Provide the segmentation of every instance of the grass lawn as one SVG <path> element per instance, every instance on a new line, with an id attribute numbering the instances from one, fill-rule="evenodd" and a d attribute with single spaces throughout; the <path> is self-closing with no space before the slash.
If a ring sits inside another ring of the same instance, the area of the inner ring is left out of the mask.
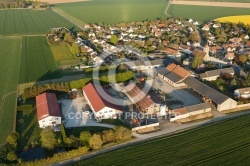
<path id="1" fill-rule="evenodd" d="M 54 57 L 58 65 L 62 65 L 77 64 L 79 63 L 77 59 L 71 54 L 70 49 L 70 45 L 68 43 L 64 42 L 61 42 L 57 43 L 50 43 L 50 47 Z"/>
<path id="2" fill-rule="evenodd" d="M 8 38 L 4 38 L 0 37 L 0 67 L 1 65 L 0 80 L 0 145 L 4 143 L 8 135 L 12 132 L 14 128 L 15 116 L 15 108 L 16 102 L 17 88 L 19 76 L 19 70 L 20 64 L 21 50 L 20 45 L 21 47 L 21 38 L 17 37 Z"/>
<path id="3" fill-rule="evenodd" d="M 193 20 L 202 21 L 207 21 L 221 17 L 227 16 L 242 15 L 246 15 L 250 14 L 250 10 L 246 8 L 239 8 L 221 7 L 204 6 L 200 6 L 182 5 L 170 5 L 170 7 L 168 13 L 170 13 L 173 17 L 192 18 Z"/>
<path id="4" fill-rule="evenodd" d="M 249 155 L 250 147 L 250 134 L 249 136 L 250 128 L 249 123 L 250 119 L 250 115 L 246 115 L 215 124 L 213 124 L 203 127 L 183 132 L 170 136 L 168 136 L 152 140 L 132 146 L 110 152 L 88 159 L 79 162 L 72 165 L 145 165 L 209 165 L 207 166 L 216 165 L 248 165 L 250 161 Z"/>
<path id="5" fill-rule="evenodd" d="M 21 9 L 20 10 L 14 9 L 9 9 L 7 10 L 0 10 L 0 35 L 9 35 L 30 34 L 46 34 L 50 32 L 50 28 L 58 27 L 62 26 L 66 27 L 70 29 L 78 29 L 73 24 L 57 14 L 52 11 L 48 10 L 43 10 Z"/>
<path id="6" fill-rule="evenodd" d="M 17 127 L 16 129 L 19 134 L 20 132 L 20 138 L 18 142 L 18 147 L 19 147 L 21 151 L 25 146 L 30 145 L 30 143 L 34 142 L 40 138 L 40 134 L 41 130 L 39 127 L 38 123 L 36 110 L 32 110 L 32 111 L 17 112 Z"/>
<path id="7" fill-rule="evenodd" d="M 25 83 L 29 82 L 46 80 L 60 77 L 60 73 L 58 70 L 58 68 L 55 60 L 48 44 L 45 37 L 40 36 L 37 36 L 33 37 L 22 37 L 22 56 L 21 60 L 20 77 L 19 82 L 21 83 Z"/>
<path id="8" fill-rule="evenodd" d="M 164 11 L 167 4 L 167 0 L 104 0 L 106 1 L 100 0 L 92 0 L 90 1 L 80 2 L 60 4 L 56 4 L 56 8 L 57 7 L 63 10 L 67 13 L 80 20 L 87 23 L 102 23 L 100 22 L 109 23 L 116 23 L 124 21 L 126 22 L 135 21 L 140 21 L 148 19 L 155 19 L 158 17 L 164 16 Z"/>

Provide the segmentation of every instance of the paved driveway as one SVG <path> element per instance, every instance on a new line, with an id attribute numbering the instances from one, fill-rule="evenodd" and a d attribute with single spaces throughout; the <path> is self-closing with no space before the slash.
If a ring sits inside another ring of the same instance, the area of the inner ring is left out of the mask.
<path id="1" fill-rule="evenodd" d="M 173 87 L 161 78 L 157 76 L 156 76 L 153 83 L 153 87 L 156 89 L 160 89 L 163 92 L 167 94 L 167 96 L 166 100 L 178 100 L 182 102 L 178 104 L 174 104 L 170 106 L 171 109 L 175 108 L 179 108 L 181 107 L 193 105 L 197 104 L 202 103 L 201 97 L 199 96 L 191 90 L 187 88 L 175 88 Z"/>
<path id="2" fill-rule="evenodd" d="M 95 126 L 99 126 L 103 127 L 114 128 L 114 126 L 112 125 L 107 124 L 99 123 L 95 120 L 92 118 L 91 113 L 91 111 L 87 105 L 86 100 L 85 102 L 84 97 L 77 97 L 76 99 L 70 100 L 72 99 L 63 100 L 61 101 L 62 105 L 62 113 L 64 118 L 65 126 L 66 128 L 75 127 Z M 90 113 L 90 114 L 87 114 L 83 111 L 89 111 Z"/>

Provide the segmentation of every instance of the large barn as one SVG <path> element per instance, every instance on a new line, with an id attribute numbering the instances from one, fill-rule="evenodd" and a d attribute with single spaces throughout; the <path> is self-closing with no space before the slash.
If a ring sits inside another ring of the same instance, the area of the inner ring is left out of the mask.
<path id="1" fill-rule="evenodd" d="M 104 119 L 117 118 L 117 115 L 122 113 L 121 108 L 120 106 L 116 105 L 105 100 L 105 98 L 112 100 L 108 95 L 102 94 L 102 96 L 98 93 L 98 89 L 101 88 L 103 90 L 104 90 L 101 86 L 92 84 L 91 82 L 81 89 L 83 90 L 83 94 L 88 104 L 91 108 L 94 114 L 97 119 Z"/>
<path id="2" fill-rule="evenodd" d="M 191 76 L 188 76 L 183 82 L 190 88 L 201 95 L 201 96 L 205 97 L 209 99 L 215 104 L 218 111 L 222 111 L 231 109 L 236 108 L 237 104 L 237 102 L 229 97 L 219 92 L 203 83 Z"/>
<path id="3" fill-rule="evenodd" d="M 57 101 L 56 95 L 53 93 L 46 93 L 48 92 L 36 96 L 36 100 L 37 114 L 39 125 L 40 128 L 44 128 L 46 127 L 60 125 L 61 123 L 61 119 L 62 115 Z"/>

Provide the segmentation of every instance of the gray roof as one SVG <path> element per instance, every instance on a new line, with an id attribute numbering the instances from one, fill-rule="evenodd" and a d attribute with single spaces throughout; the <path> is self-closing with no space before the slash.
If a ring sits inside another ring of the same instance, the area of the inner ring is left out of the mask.
<path id="1" fill-rule="evenodd" d="M 161 59 L 156 59 L 158 60 L 144 61 L 134 61 L 124 62 L 122 63 L 128 66 L 144 66 L 142 65 L 149 66 L 162 65 L 163 64 L 163 60 Z"/>
<path id="2" fill-rule="evenodd" d="M 156 72 L 162 75 L 165 75 L 170 72 L 170 71 L 163 67 L 158 67 L 160 68 L 156 68 Z"/>
<path id="3" fill-rule="evenodd" d="M 219 76 L 224 73 L 234 73 L 234 70 L 231 66 L 230 68 L 226 68 L 214 70 L 208 71 L 204 73 L 200 74 L 200 78 L 204 79 L 202 78 L 204 78 L 216 76 Z"/>
<path id="4" fill-rule="evenodd" d="M 202 110 L 206 109 L 211 108 L 210 104 L 206 103 L 203 103 L 195 105 L 185 107 L 186 111 L 188 112 L 192 112 L 200 110 Z"/>
<path id="5" fill-rule="evenodd" d="M 173 72 L 170 73 L 165 75 L 164 77 L 168 78 L 170 80 L 175 83 L 178 82 L 183 79 L 182 77 Z"/>
<path id="6" fill-rule="evenodd" d="M 183 81 L 184 83 L 195 91 L 207 97 L 213 101 L 213 102 L 217 104 L 221 104 L 227 100 L 230 99 L 229 97 L 219 92 L 203 83 L 191 76 L 189 76 Z"/>

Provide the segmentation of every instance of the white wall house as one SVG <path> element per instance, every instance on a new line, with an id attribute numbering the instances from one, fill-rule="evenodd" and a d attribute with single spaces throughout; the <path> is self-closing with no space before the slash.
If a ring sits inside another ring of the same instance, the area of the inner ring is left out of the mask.
<path id="1" fill-rule="evenodd" d="M 238 98 L 247 98 L 245 99 L 250 98 L 250 87 L 246 87 L 248 88 L 244 88 L 236 89 L 234 92 L 234 96 Z"/>
<path id="2" fill-rule="evenodd" d="M 170 119 L 171 122 L 174 121 L 181 119 L 188 118 L 192 116 L 198 115 L 211 112 L 211 106 L 207 103 L 203 103 L 201 104 L 200 104 L 189 106 L 183 108 L 172 110 L 168 113 L 170 113 L 172 115 Z"/>
<path id="3" fill-rule="evenodd" d="M 92 84 L 93 83 L 90 83 L 84 87 L 83 88 L 83 94 L 95 117 L 95 118 L 99 119 L 103 119 L 118 118 L 116 117 L 120 115 L 118 114 L 122 114 L 121 107 L 112 103 L 110 103 L 103 98 L 109 98 L 111 97 L 106 96 L 103 94 L 101 95 L 98 93 L 100 89 L 98 88 L 102 88 L 101 86 Z M 96 89 L 97 88 L 99 89 Z"/>
<path id="4" fill-rule="evenodd" d="M 60 109 L 57 101 L 56 96 L 54 93 L 46 93 L 48 92 L 36 96 L 36 100 L 37 114 L 39 126 L 40 128 L 44 128 L 46 127 L 60 125 L 61 123 L 61 117 L 62 117 Z"/>

